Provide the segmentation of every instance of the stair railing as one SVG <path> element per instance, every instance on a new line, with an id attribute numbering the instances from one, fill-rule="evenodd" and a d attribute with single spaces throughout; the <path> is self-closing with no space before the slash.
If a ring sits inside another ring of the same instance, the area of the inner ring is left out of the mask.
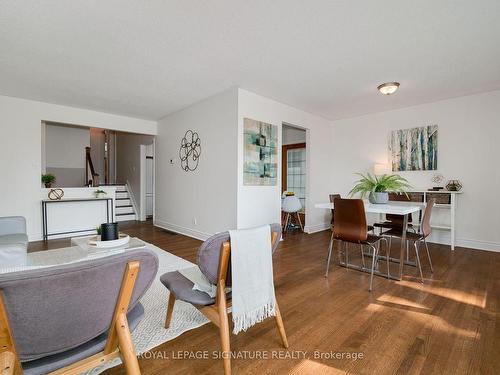
<path id="1" fill-rule="evenodd" d="M 89 147 L 85 147 L 85 166 L 86 164 L 85 173 L 85 180 L 88 186 L 98 187 L 99 185 L 99 174 L 96 173 L 93 164 L 91 156 L 91 148 Z M 90 177 L 89 174 L 89 170 L 90 172 Z"/>

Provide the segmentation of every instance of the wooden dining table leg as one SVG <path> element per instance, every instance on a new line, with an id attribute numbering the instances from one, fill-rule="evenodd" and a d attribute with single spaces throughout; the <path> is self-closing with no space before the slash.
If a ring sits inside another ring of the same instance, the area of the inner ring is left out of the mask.
<path id="1" fill-rule="evenodd" d="M 403 267 L 405 259 L 406 245 L 406 234 L 408 227 L 408 214 L 404 215 L 403 216 L 403 223 L 402 228 L 401 245 L 400 254 L 399 275 L 399 280 L 402 280 L 403 272 Z"/>

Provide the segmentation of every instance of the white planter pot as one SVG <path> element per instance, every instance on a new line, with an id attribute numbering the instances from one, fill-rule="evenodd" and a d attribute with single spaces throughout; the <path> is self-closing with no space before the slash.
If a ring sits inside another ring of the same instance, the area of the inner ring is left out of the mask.
<path id="1" fill-rule="evenodd" d="M 389 196 L 387 192 L 371 192 L 369 195 L 369 202 L 373 204 L 384 204 L 388 203 L 389 199 Z"/>

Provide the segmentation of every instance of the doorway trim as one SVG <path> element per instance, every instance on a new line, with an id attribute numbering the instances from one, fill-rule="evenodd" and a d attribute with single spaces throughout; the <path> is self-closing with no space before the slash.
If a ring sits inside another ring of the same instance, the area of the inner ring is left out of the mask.
<path id="1" fill-rule="evenodd" d="M 305 199 L 306 203 L 305 216 L 303 223 L 305 233 L 309 233 L 306 231 L 308 218 L 308 213 L 311 209 L 310 204 L 310 156 L 311 149 L 310 134 L 310 129 L 306 127 L 289 123 L 291 122 L 282 121 L 281 126 L 281 144 L 280 144 L 282 151 L 280 155 L 281 179 L 283 179 L 283 174 L 286 173 L 286 167 L 283 163 L 283 148 L 287 146 L 291 146 L 294 144 L 288 145 L 283 145 L 283 129 L 285 126 L 305 131 L 305 135 L 306 161 L 306 192 Z M 281 201 L 283 181 L 280 181 L 281 185 L 279 189 L 280 193 L 279 197 L 281 203 Z M 297 143 L 302 145 L 305 143 L 303 142 Z M 282 216 L 280 213 L 280 217 Z"/>

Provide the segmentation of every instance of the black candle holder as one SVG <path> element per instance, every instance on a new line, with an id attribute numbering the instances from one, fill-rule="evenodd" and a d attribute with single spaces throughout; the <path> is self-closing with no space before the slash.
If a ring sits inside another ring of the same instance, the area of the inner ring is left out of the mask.
<path id="1" fill-rule="evenodd" d="M 101 224 L 101 241 L 106 241 L 117 240 L 119 237 L 118 222 L 113 222 L 115 223 L 105 223 Z"/>

